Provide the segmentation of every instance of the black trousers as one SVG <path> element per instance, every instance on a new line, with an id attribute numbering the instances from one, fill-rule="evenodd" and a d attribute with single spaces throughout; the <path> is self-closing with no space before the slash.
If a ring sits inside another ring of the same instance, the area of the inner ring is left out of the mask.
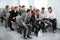
<path id="1" fill-rule="evenodd" d="M 38 33 L 41 28 L 43 33 L 46 29 L 45 28 L 45 26 L 44 22 L 41 22 L 39 25 L 39 21 L 38 22 L 34 22 L 32 23 L 33 27 L 32 30 L 36 33 L 34 34 L 38 34 Z M 34 29 L 35 29 L 35 30 L 34 31 Z"/>
<path id="2" fill-rule="evenodd" d="M 56 19 L 50 20 L 52 19 L 48 20 L 52 23 L 52 26 L 53 30 L 56 30 L 57 26 L 56 28 L 57 24 Z"/>
<path id="3" fill-rule="evenodd" d="M 14 30 L 12 27 L 11 19 L 10 21 L 8 18 L 8 28 L 9 26 L 11 30 Z"/>
<path id="4" fill-rule="evenodd" d="M 38 24 L 36 22 L 32 22 L 33 28 L 32 26 L 32 31 L 36 33 L 34 34 L 38 34 L 38 27 L 40 29 Z"/>
<path id="5" fill-rule="evenodd" d="M 42 23 L 38 24 L 40 28 L 38 28 L 38 30 L 42 29 L 42 32 L 45 32 L 46 30 L 44 22 L 40 22 Z"/>

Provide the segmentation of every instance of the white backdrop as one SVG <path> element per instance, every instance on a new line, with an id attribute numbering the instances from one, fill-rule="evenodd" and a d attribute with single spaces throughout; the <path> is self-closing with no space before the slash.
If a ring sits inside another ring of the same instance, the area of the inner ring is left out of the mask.
<path id="1" fill-rule="evenodd" d="M 20 0 L 0 0 L 0 8 L 4 8 L 6 5 L 13 6 L 17 6 L 19 1 Z"/>

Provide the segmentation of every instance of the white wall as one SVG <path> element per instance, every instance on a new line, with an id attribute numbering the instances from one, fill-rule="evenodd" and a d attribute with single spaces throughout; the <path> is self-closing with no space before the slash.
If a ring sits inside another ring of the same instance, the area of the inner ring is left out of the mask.
<path id="1" fill-rule="evenodd" d="M 11 5 L 16 6 L 17 6 L 19 2 L 19 0 L 0 0 L 0 8 L 4 8 L 6 5 L 13 6 Z"/>
<path id="2" fill-rule="evenodd" d="M 49 6 L 53 7 L 54 10 L 56 15 L 57 21 L 57 27 L 60 28 L 60 0 L 48 0 L 48 8 Z"/>

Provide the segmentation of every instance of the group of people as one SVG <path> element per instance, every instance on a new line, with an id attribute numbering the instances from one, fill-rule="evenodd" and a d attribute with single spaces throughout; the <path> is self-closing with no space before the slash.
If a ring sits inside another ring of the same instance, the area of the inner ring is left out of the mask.
<path id="1" fill-rule="evenodd" d="M 17 25 L 16 27 L 17 31 L 21 34 L 23 34 L 23 36 L 25 39 L 29 38 L 33 38 L 29 35 L 31 35 L 31 31 L 32 33 L 33 31 L 38 38 L 38 33 L 40 30 L 41 28 L 43 33 L 47 32 L 47 30 L 46 29 L 50 27 L 52 27 L 54 34 L 56 31 L 56 25 L 57 27 L 56 17 L 54 12 L 52 8 L 53 7 L 48 7 L 47 11 L 48 10 L 47 12 L 46 12 L 44 7 L 41 8 L 41 11 L 35 7 L 33 8 L 31 5 L 30 8 L 26 10 L 25 5 L 17 7 L 16 5 L 16 7 L 12 6 L 11 9 L 12 10 L 9 10 L 9 6 L 7 5 L 3 11 L 2 15 L 1 16 L 1 20 L 2 24 L 4 19 L 5 23 L 5 28 L 9 27 L 12 31 L 16 30 L 12 27 L 12 25 L 14 22 L 16 26 Z M 18 26 L 18 27 L 17 28 L 17 26 Z"/>

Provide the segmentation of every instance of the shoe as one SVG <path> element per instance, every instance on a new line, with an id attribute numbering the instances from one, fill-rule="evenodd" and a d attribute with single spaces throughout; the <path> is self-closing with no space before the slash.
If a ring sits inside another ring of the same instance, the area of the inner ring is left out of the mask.
<path id="1" fill-rule="evenodd" d="M 33 37 L 27 36 L 27 38 L 31 39 Z"/>
<path id="2" fill-rule="evenodd" d="M 23 35 L 24 39 L 28 39 L 26 38 L 28 37 L 24 36 Z"/>
<path id="3" fill-rule="evenodd" d="M 14 29 L 10 29 L 13 31 L 14 31 Z"/>
<path id="4" fill-rule="evenodd" d="M 45 32 L 47 32 L 46 29 Z"/>
<path id="5" fill-rule="evenodd" d="M 36 35 L 37 38 L 38 36 L 38 34 L 34 34 Z"/>

